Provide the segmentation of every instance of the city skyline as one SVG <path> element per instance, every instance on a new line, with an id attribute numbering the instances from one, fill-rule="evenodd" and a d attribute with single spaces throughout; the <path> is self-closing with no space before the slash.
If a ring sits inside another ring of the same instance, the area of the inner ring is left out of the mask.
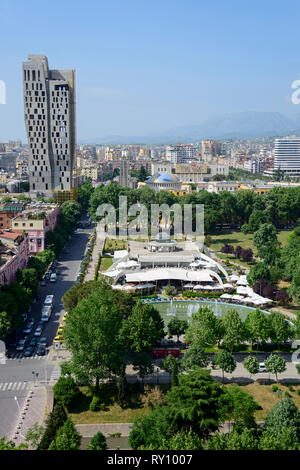
<path id="1" fill-rule="evenodd" d="M 49 67 L 76 69 L 77 80 L 78 141 L 113 135 L 136 136 L 160 133 L 181 126 L 197 125 L 216 116 L 246 111 L 279 112 L 288 116 L 300 113 L 300 109 L 292 101 L 292 83 L 300 77 L 300 67 L 297 61 L 297 45 L 299 41 L 297 17 L 300 7 L 295 1 L 289 1 L 283 10 L 279 1 L 272 2 L 268 0 L 262 5 L 256 0 L 249 7 L 232 0 L 230 4 L 231 8 L 219 1 L 204 5 L 196 2 L 165 1 L 162 5 L 155 1 L 150 3 L 133 1 L 123 2 L 115 0 L 111 3 L 90 1 L 87 5 L 76 5 L 75 9 L 70 1 L 59 3 L 55 0 L 47 11 L 34 0 L 28 3 L 35 10 L 34 21 L 30 14 L 31 8 L 18 0 L 11 2 L 3 1 L 0 8 L 4 24 L 0 36 L 5 47 L 0 52 L 1 63 L 5 64 L 0 75 L 6 85 L 7 103 L 0 106 L 0 140 L 26 138 L 23 116 L 21 63 L 28 54 L 44 54 L 49 58 Z M 57 10 L 65 19 L 62 28 L 56 28 L 55 22 Z M 47 24 L 43 19 L 47 12 Z M 284 34 L 277 35 L 279 28 Z"/>

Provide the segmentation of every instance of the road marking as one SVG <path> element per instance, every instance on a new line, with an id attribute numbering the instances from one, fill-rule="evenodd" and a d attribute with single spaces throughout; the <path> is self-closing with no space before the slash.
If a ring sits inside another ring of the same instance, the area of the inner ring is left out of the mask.
<path id="1" fill-rule="evenodd" d="M 4 383 L 0 383 L 0 391 L 11 391 L 15 390 L 16 391 L 20 390 L 24 390 L 28 387 L 30 383 L 28 382 L 6 382 Z"/>

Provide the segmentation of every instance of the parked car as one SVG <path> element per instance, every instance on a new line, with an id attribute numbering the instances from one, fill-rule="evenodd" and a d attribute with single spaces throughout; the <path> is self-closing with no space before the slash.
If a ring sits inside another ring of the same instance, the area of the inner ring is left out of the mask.
<path id="1" fill-rule="evenodd" d="M 50 277 L 50 282 L 56 282 L 57 278 L 56 273 L 52 273 Z"/>
<path id="2" fill-rule="evenodd" d="M 54 338 L 53 342 L 58 342 L 63 343 L 64 340 L 63 337 L 64 336 L 58 335 Z"/>
<path id="3" fill-rule="evenodd" d="M 266 372 L 265 364 L 266 363 L 263 362 L 259 363 L 259 372 Z"/>
<path id="4" fill-rule="evenodd" d="M 46 286 L 47 284 L 45 277 L 41 282 L 40 285 L 42 286 Z"/>

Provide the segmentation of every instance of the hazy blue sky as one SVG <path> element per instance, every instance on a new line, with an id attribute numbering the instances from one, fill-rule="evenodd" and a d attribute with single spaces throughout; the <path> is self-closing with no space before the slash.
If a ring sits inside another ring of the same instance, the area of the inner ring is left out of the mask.
<path id="1" fill-rule="evenodd" d="M 19 137 L 25 140 L 21 67 L 28 54 L 47 54 L 50 68 L 67 69 L 75 68 L 77 84 L 77 139 L 111 135 L 142 135 L 161 132 L 172 127 L 199 123 L 208 118 L 228 112 L 253 110 L 262 111 L 277 111 L 289 114 L 300 112 L 300 106 L 291 105 L 291 82 L 300 78 L 300 4 L 299 0 L 170 0 L 53 0 L 45 2 L 38 0 L 0 0 L 0 79 L 7 83 L 7 105 L 0 105 L 0 141 Z"/>

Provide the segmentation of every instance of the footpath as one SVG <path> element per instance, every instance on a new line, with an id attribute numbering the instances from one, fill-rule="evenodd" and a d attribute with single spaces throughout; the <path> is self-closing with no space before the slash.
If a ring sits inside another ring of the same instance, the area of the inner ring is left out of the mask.
<path id="1" fill-rule="evenodd" d="M 31 386 L 21 407 L 17 423 L 12 435 L 8 437 L 18 446 L 20 444 L 25 442 L 25 437 L 28 431 L 35 423 L 44 426 L 45 420 L 48 414 L 53 409 L 53 394 L 52 387 L 38 384 Z"/>
<path id="2" fill-rule="evenodd" d="M 106 237 L 101 237 L 100 238 L 99 233 L 96 229 L 96 240 L 93 249 L 90 262 L 84 279 L 85 283 L 87 281 L 94 280 L 96 268 L 99 260 L 99 256 L 102 255 L 102 254 L 104 247 Z"/>

